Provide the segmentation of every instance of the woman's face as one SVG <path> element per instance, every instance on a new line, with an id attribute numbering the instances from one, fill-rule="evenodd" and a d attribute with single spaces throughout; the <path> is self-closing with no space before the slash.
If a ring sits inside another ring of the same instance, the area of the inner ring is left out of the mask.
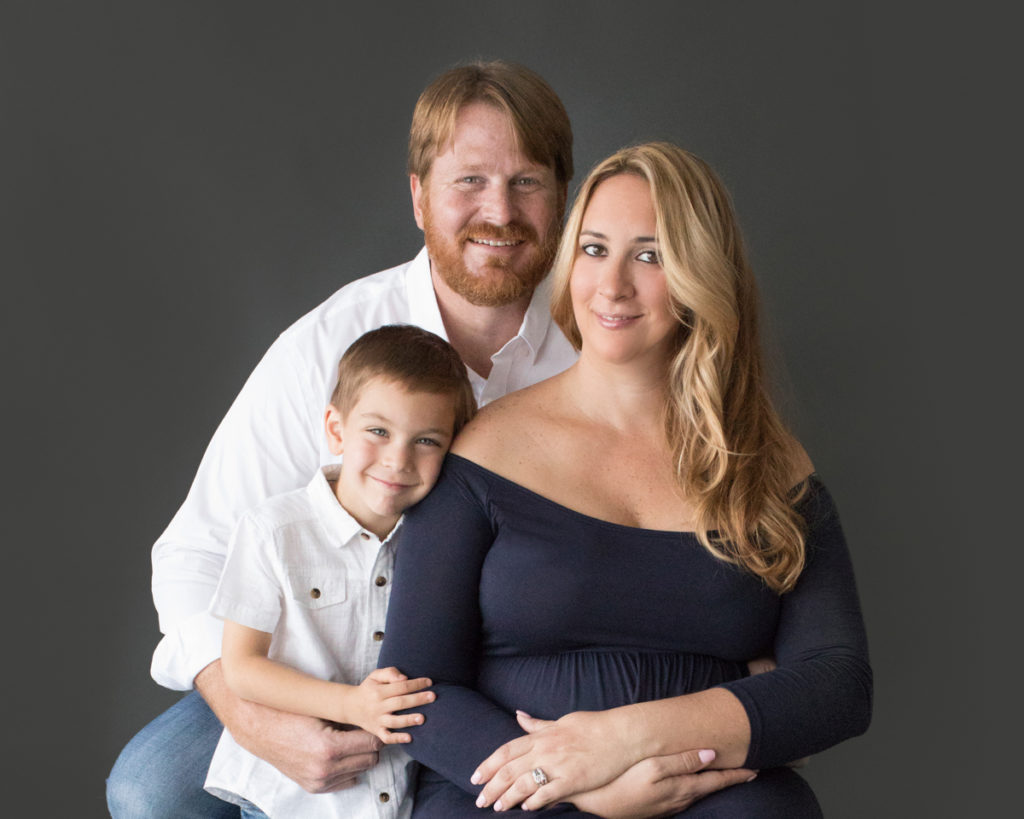
<path id="1" fill-rule="evenodd" d="M 575 318 L 580 330 L 583 353 L 618 363 L 655 360 L 660 363 L 671 355 L 672 342 L 679 326 L 671 311 L 665 276 L 661 266 L 656 231 L 656 218 L 648 183 L 641 177 L 631 174 L 619 174 L 602 181 L 594 191 L 584 213 L 570 280 L 570 290 Z"/>

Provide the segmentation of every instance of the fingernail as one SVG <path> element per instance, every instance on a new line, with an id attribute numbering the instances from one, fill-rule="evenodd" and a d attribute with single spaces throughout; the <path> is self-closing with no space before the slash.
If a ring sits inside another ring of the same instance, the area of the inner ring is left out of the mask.
<path id="1" fill-rule="evenodd" d="M 475 803 L 477 807 L 481 808 L 485 807 L 486 802 L 485 798 L 482 793 L 478 797 Z"/>
<path id="2" fill-rule="evenodd" d="M 472 785 L 480 784 L 480 776 L 479 771 L 475 771 L 472 775 L 470 781 Z M 482 795 L 480 798 L 483 799 Z"/>
<path id="3" fill-rule="evenodd" d="M 504 809 L 500 800 L 493 805 L 495 811 L 500 811 L 504 810 Z"/>
<path id="4" fill-rule="evenodd" d="M 757 778 L 757 773 L 755 773 L 749 777 L 746 781 L 748 783 L 752 781 Z"/>
<path id="5" fill-rule="evenodd" d="M 701 762 L 705 764 L 709 763 L 714 760 L 716 756 L 716 752 L 714 750 L 707 749 L 699 751 L 698 755 Z"/>

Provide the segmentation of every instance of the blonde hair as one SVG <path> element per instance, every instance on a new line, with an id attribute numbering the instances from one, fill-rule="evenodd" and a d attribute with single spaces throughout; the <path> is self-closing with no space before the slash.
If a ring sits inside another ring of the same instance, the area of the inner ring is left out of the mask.
<path id="1" fill-rule="evenodd" d="M 399 384 L 406 391 L 451 395 L 455 414 L 453 436 L 475 415 L 477 407 L 465 365 L 452 346 L 436 334 L 412 325 L 385 325 L 362 335 L 344 353 L 338 367 L 338 379 L 329 402 L 345 417 L 358 401 L 361 392 L 368 382 L 377 377 Z"/>
<path id="2" fill-rule="evenodd" d="M 458 112 L 467 104 L 479 101 L 491 105 L 506 115 L 521 149 L 534 162 L 552 168 L 563 194 L 574 172 L 572 152 L 573 137 L 569 118 L 557 94 L 538 74 L 523 66 L 497 60 L 486 62 L 476 62 L 455 67 L 438 76 L 421 94 L 414 109 L 408 148 L 407 170 L 425 182 L 436 154 L 451 140 Z"/>
<path id="3" fill-rule="evenodd" d="M 770 588 L 780 593 L 792 589 L 805 563 L 805 524 L 793 506 L 804 490 L 792 491 L 794 441 L 774 409 L 765 382 L 759 336 L 757 289 L 728 193 L 705 161 L 671 144 L 656 142 L 625 148 L 598 164 L 584 181 L 570 213 L 553 269 L 552 316 L 578 350 L 583 342 L 574 317 L 569 282 L 576 255 L 583 216 L 594 190 L 611 175 L 634 174 L 649 183 L 656 219 L 660 261 L 666 277 L 672 311 L 679 323 L 676 349 L 668 368 L 665 422 L 677 483 L 697 507 L 697 534 L 703 546 L 719 559 L 742 566 L 762 578 Z"/>

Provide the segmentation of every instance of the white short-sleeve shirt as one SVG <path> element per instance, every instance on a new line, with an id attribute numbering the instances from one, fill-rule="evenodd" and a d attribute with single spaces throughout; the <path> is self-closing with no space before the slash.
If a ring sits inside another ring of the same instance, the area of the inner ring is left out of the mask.
<path id="1" fill-rule="evenodd" d="M 382 542 L 347 513 L 336 498 L 329 480 L 337 480 L 338 465 L 320 469 L 305 488 L 273 497 L 243 514 L 233 532 L 222 576 L 209 608 L 212 615 L 272 634 L 269 657 L 324 680 L 358 684 L 376 667 L 383 636 L 394 561 L 395 532 Z M 399 746 L 385 746 L 380 752 L 380 763 L 361 775 L 359 785 L 329 794 L 310 794 L 270 764 L 242 749 L 225 729 L 214 754 L 204 787 L 226 801 L 248 800 L 270 816 L 333 819 L 376 816 L 380 819 L 403 819 L 410 815 L 412 798 L 410 791 L 414 763 Z"/>

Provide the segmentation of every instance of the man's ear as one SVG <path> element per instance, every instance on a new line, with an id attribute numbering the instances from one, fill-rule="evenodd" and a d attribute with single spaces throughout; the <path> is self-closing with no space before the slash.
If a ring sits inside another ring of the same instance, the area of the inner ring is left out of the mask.
<path id="1" fill-rule="evenodd" d="M 424 228 L 422 203 L 423 191 L 423 186 L 419 177 L 415 174 L 410 174 L 410 188 L 413 206 L 414 216 L 416 223 L 422 231 Z"/>
<path id="2" fill-rule="evenodd" d="M 343 454 L 344 447 L 343 438 L 343 428 L 344 418 L 342 414 L 336 407 L 331 404 L 326 409 L 324 422 L 325 430 L 329 451 L 334 455 L 339 455 Z"/>

